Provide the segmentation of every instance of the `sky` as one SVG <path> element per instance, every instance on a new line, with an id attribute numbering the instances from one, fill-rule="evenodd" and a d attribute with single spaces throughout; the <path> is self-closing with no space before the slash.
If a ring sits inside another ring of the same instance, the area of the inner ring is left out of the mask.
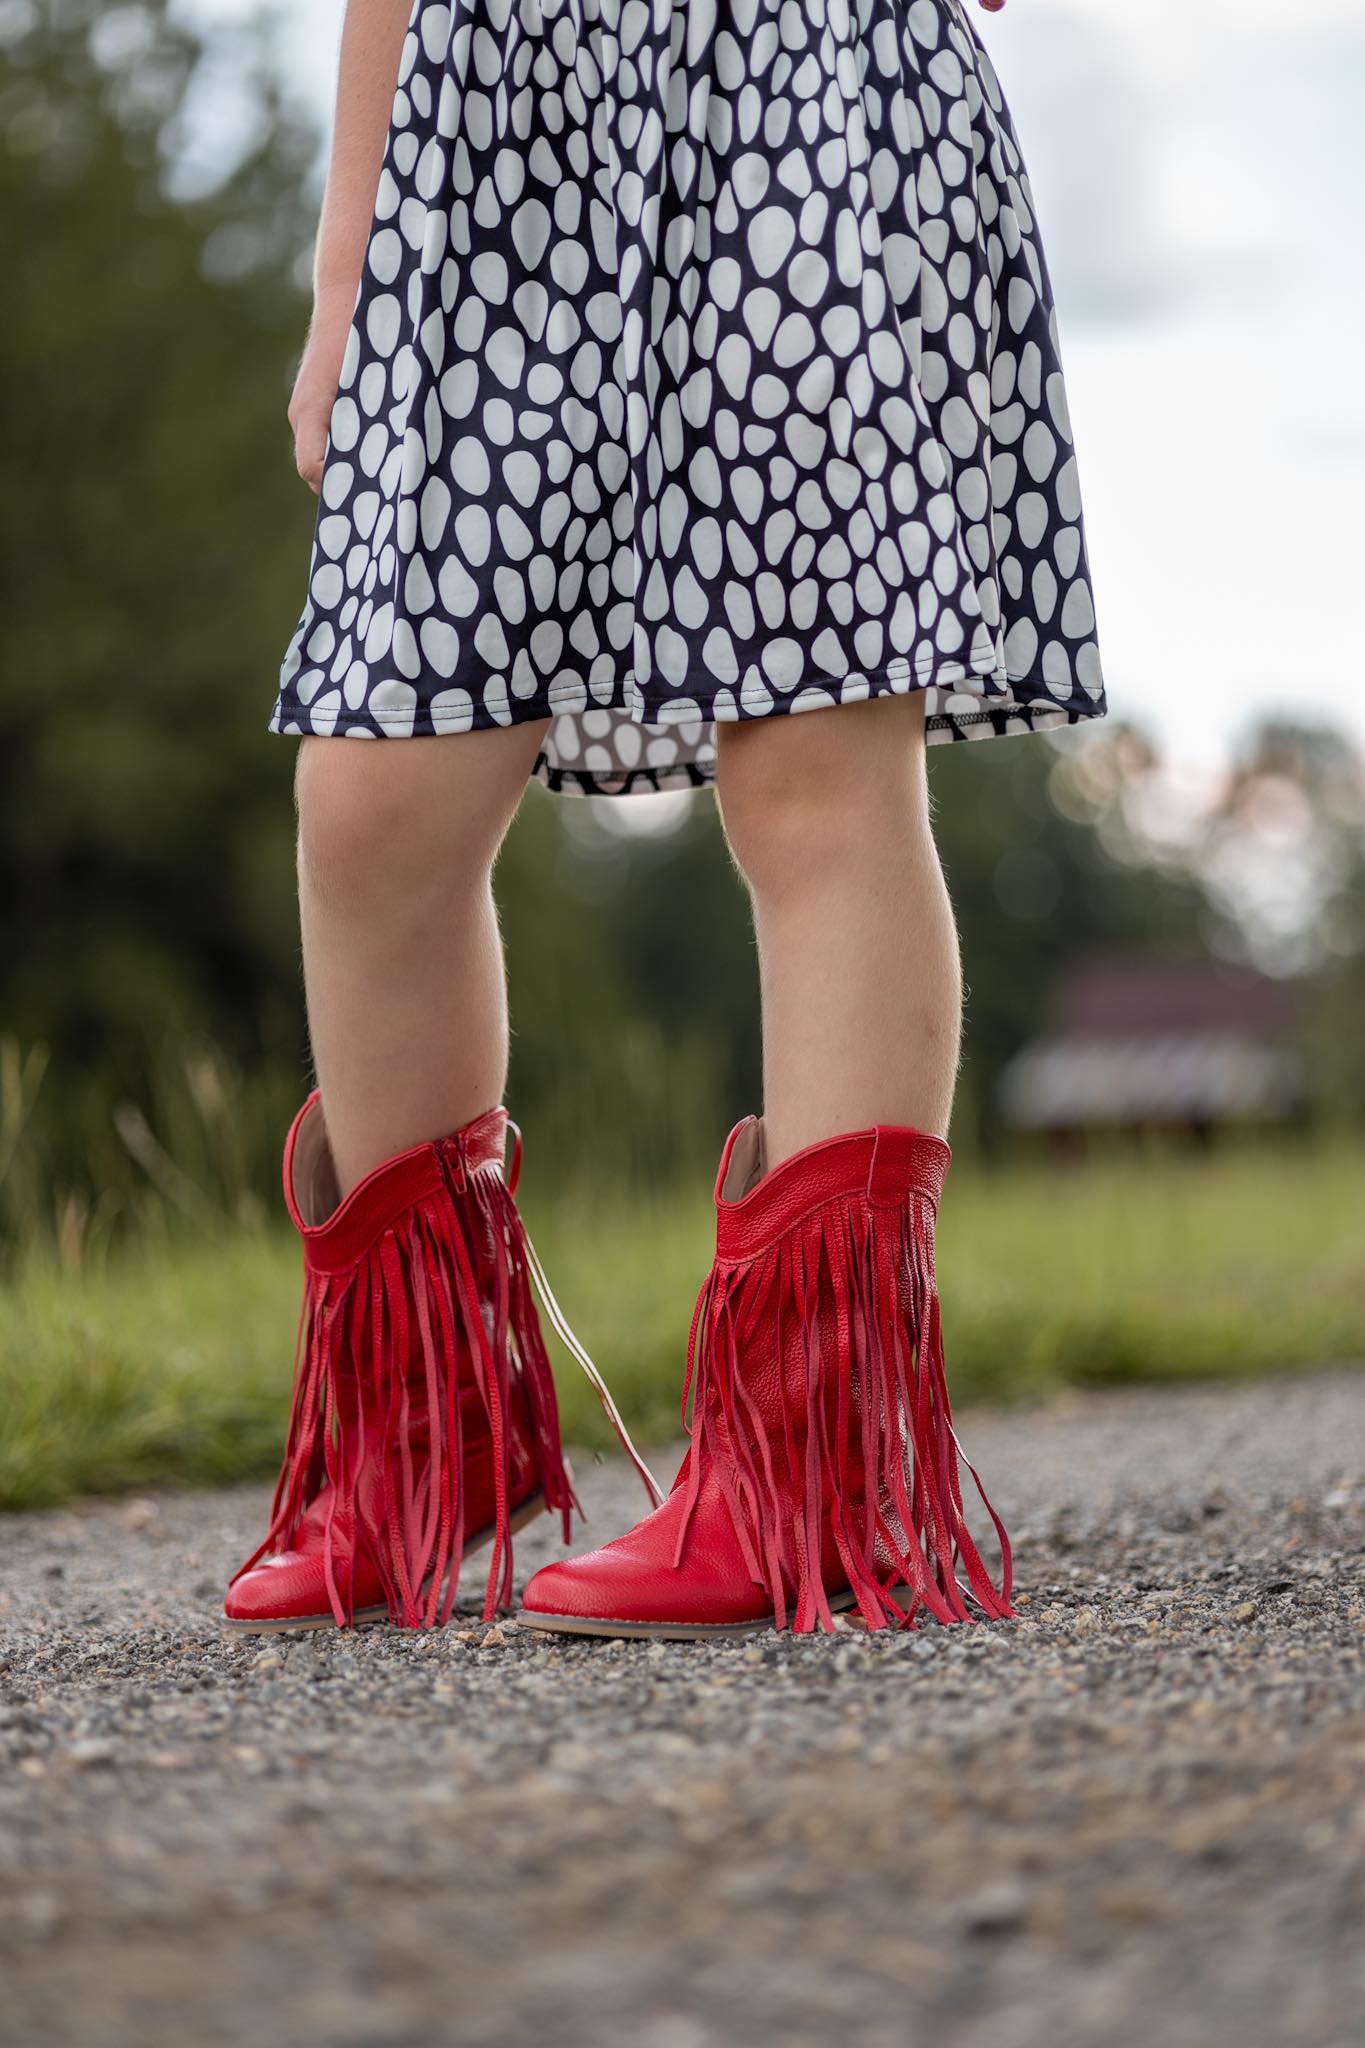
<path id="1" fill-rule="evenodd" d="M 1365 528 L 1361 510 L 1365 449 L 1365 245 L 1360 198 L 1365 155 L 1365 6 L 1343 0 L 1013 0 L 982 28 L 1010 100 L 1030 169 L 1056 290 L 1095 577 L 1101 642 L 1114 710 L 1150 723 L 1171 755 L 1198 770 L 1218 765 L 1252 718 L 1279 711 L 1333 718 L 1365 741 L 1365 657 L 1354 634 Z"/>
<path id="2" fill-rule="evenodd" d="M 998 70 L 1028 165 L 1056 296 L 1095 583 L 1100 642 L 1113 712 L 1147 725 L 1175 767 L 1197 782 L 1216 775 L 1256 717 L 1279 713 L 1333 720 L 1365 744 L 1365 659 L 1358 636 L 1365 470 L 1365 4 L 1360 0 L 1012 0 L 999 15 L 966 3 Z M 341 0 L 294 0 L 282 48 L 301 90 L 327 118 L 334 84 Z M 240 20 L 254 0 L 181 0 L 200 22 Z"/>

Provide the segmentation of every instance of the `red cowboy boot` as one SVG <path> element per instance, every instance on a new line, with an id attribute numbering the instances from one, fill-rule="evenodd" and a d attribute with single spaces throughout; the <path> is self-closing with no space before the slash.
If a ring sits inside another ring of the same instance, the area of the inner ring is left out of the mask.
<path id="1" fill-rule="evenodd" d="M 562 1454 L 554 1385 L 529 1285 L 536 1275 L 552 1317 L 595 1385 L 628 1450 L 658 1497 L 591 1362 L 564 1325 L 514 1204 L 521 1138 L 516 1134 L 511 1172 L 503 1178 L 508 1118 L 499 1107 L 439 1142 L 419 1145 L 376 1168 L 340 1204 L 316 1093 L 296 1117 L 285 1148 L 285 1199 L 304 1246 L 306 1285 L 289 1440 L 266 1538 L 232 1580 L 224 1608 L 229 1626 L 251 1631 L 343 1625 L 385 1616 L 405 1628 L 443 1624 L 453 1610 L 462 1556 L 491 1542 L 484 1618 L 511 1601 L 514 1532 L 544 1510 L 560 1516 L 567 1541 L 574 1498 Z"/>
<path id="2" fill-rule="evenodd" d="M 1001 1586 L 995 1587 L 966 1525 L 944 1363 L 933 1259 L 933 1222 L 951 1152 L 944 1141 L 909 1128 L 877 1127 L 816 1144 L 763 1175 L 761 1124 L 751 1118 L 730 1134 L 717 1180 L 717 1256 L 694 1313 L 683 1402 L 694 1396 L 690 1447 L 667 1501 L 627 1535 L 589 1554 L 548 1566 L 531 1578 L 519 1620 L 538 1629 L 604 1635 L 690 1638 L 745 1633 L 756 1628 L 832 1629 L 835 1610 L 855 1606 L 868 1627 L 912 1626 L 922 1612 L 948 1624 L 1010 1615 L 1011 1562 L 1006 1532 L 977 1483 L 1003 1552 Z"/>

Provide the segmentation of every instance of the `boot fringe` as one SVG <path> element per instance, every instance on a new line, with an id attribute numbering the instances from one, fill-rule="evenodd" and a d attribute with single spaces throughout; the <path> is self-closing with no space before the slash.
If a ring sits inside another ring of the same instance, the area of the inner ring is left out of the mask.
<path id="1" fill-rule="evenodd" d="M 841 1195 L 822 1203 L 752 1257 L 716 1263 L 699 1296 L 689 1339 L 682 1419 L 692 1404 L 689 1492 L 674 1561 L 680 1563 L 708 1453 L 714 1464 L 748 1570 L 770 1595 L 777 1626 L 805 1632 L 835 1628 L 822 1570 L 822 1520 L 827 1514 L 843 1572 L 867 1628 L 914 1627 L 922 1611 L 947 1624 L 1011 1616 L 1012 1562 L 1008 1536 L 954 1430 L 945 1374 L 941 1318 L 934 1268 L 934 1202 L 917 1189 L 892 1206 Z M 781 1350 L 794 1323 L 805 1358 L 805 1388 L 793 1391 L 782 1374 L 780 1433 L 768 1427 L 746 1386 L 743 1362 L 756 1332 L 776 1319 Z M 1000 1586 L 994 1585 L 967 1526 L 958 1461 L 966 1465 L 996 1532 L 1002 1559 Z"/>
<path id="2" fill-rule="evenodd" d="M 508 1446 L 510 1405 L 519 1390 L 528 1414 L 541 1494 L 569 1537 L 575 1498 L 562 1455 L 554 1382 L 531 1292 L 532 1255 L 512 1194 L 497 1169 L 466 1170 L 453 1139 L 441 1147 L 449 1187 L 420 1200 L 340 1274 L 309 1268 L 301 1317 L 287 1448 L 266 1537 L 237 1578 L 269 1552 L 290 1548 L 307 1505 L 331 1484 L 322 1560 L 328 1599 L 338 1626 L 354 1624 L 354 1573 L 338 1570 L 337 1523 L 345 1523 L 354 1558 L 362 1541 L 379 1574 L 392 1622 L 407 1629 L 444 1625 L 453 1613 L 466 1534 L 460 1395 L 475 1386 L 488 1421 L 494 1466 L 495 1520 L 482 1616 L 488 1621 L 513 1598 L 513 1565 Z M 358 1482 L 360 1456 L 371 1418 L 382 1426 L 384 1480 L 378 1525 L 365 1515 Z M 430 1454 L 414 1460 L 410 1429 L 414 1379 L 422 1383 Z M 355 1429 L 339 1427 L 336 1385 L 344 1372 L 355 1389 L 359 1410 Z"/>

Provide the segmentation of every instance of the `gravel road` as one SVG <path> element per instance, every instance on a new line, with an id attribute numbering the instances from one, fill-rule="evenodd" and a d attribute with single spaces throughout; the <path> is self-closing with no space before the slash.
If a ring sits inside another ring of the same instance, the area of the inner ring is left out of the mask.
<path id="1" fill-rule="evenodd" d="M 267 1642 L 225 1638 L 215 1624 L 222 1581 L 264 1521 L 261 1489 L 94 1505 L 4 1523 L 0 1604 L 0 2040 L 29 2048 L 260 2045 L 264 2048 L 698 2048 L 839 2043 L 841 2048 L 1137 2048 L 1358 2048 L 1365 2039 L 1365 1369 L 1343 1370 L 1248 1388 L 1087 1396 L 1017 1416 L 975 1412 L 964 1433 L 1019 1538 L 1020 1621 L 970 1630 L 678 1646 L 561 1641 L 463 1619 L 430 1638 L 371 1631 Z M 613 1464 L 585 1475 L 594 1541 L 637 1513 L 635 1484 Z M 552 1553 L 540 1534 L 523 1550 L 526 1569 Z"/>

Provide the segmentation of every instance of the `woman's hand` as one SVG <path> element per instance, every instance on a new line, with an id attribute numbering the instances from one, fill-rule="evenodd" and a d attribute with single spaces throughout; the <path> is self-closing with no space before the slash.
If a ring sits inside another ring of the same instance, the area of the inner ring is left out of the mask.
<path id="1" fill-rule="evenodd" d="M 351 304 L 348 298 L 343 304 L 316 302 L 309 334 L 294 385 L 287 416 L 293 433 L 296 470 L 316 496 L 320 489 L 329 425 L 350 326 Z"/>

